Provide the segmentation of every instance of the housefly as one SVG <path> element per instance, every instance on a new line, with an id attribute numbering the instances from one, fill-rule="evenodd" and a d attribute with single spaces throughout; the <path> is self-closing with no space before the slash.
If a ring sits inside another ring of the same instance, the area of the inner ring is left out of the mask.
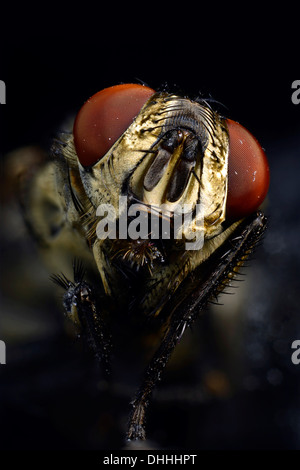
<path id="1" fill-rule="evenodd" d="M 145 416 L 151 395 L 174 349 L 185 331 L 195 320 L 211 299 L 218 295 L 235 275 L 260 239 L 266 227 L 266 218 L 259 208 L 269 189 L 269 168 L 264 151 L 252 134 L 240 124 L 216 113 L 207 101 L 200 99 L 193 100 L 164 91 L 158 92 L 141 84 L 121 84 L 101 90 L 85 102 L 75 118 L 72 132 L 59 134 L 52 145 L 51 158 L 22 179 L 22 202 L 26 223 L 38 243 L 55 283 L 64 289 L 63 306 L 66 314 L 89 343 L 103 365 L 104 374 L 109 374 L 110 357 L 113 341 L 110 325 L 120 312 L 131 321 L 135 318 L 156 325 L 160 342 L 147 367 L 142 381 L 132 400 L 126 439 L 145 439 Z"/>

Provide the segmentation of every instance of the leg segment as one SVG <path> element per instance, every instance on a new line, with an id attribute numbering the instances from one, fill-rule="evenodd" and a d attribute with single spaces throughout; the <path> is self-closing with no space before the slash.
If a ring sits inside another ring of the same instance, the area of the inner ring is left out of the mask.
<path id="1" fill-rule="evenodd" d="M 63 275 L 56 275 L 52 276 L 52 280 L 57 284 L 65 289 L 63 300 L 63 304 L 67 315 L 75 324 L 83 335 L 87 340 L 89 345 L 94 352 L 98 360 L 102 363 L 103 370 L 107 378 L 110 374 L 111 335 L 104 317 L 104 309 L 100 307 L 100 301 L 91 285 L 83 280 L 85 274 L 81 263 L 74 262 L 74 282 L 70 281 Z"/>
<path id="2" fill-rule="evenodd" d="M 143 382 L 134 399 L 131 403 L 132 407 L 127 435 L 127 440 L 140 439 L 144 440 L 146 436 L 145 429 L 145 414 L 153 390 L 158 382 L 171 354 L 182 336 L 186 327 L 191 325 L 200 313 L 206 306 L 210 299 L 222 291 L 225 286 L 252 251 L 262 235 L 266 227 L 266 219 L 262 213 L 258 212 L 248 218 L 240 224 L 232 235 L 212 256 L 200 269 L 187 277 L 178 290 L 176 295 L 169 305 L 170 313 L 168 326 L 160 346 L 154 355 L 146 370 Z"/>

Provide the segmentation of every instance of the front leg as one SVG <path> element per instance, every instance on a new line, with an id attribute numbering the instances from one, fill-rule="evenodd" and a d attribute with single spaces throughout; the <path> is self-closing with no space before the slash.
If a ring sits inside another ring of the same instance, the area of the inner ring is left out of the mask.
<path id="1" fill-rule="evenodd" d="M 210 300 L 221 292 L 253 250 L 255 246 L 263 234 L 266 227 L 266 217 L 259 212 L 244 220 L 222 246 L 214 253 L 210 259 L 187 277 L 169 305 L 170 313 L 168 326 L 160 346 L 154 355 L 146 370 L 143 382 L 131 404 L 132 405 L 127 436 L 128 440 L 145 439 L 145 414 L 153 390 L 160 379 L 162 372 L 168 361 L 171 354 L 180 340 L 186 328 L 191 325 Z"/>
<path id="2" fill-rule="evenodd" d="M 105 316 L 105 310 L 103 304 L 96 294 L 95 289 L 88 283 L 84 279 L 84 271 L 81 263 L 75 261 L 73 266 L 74 274 L 74 282 L 67 279 L 63 274 L 59 275 L 53 275 L 51 278 L 56 284 L 65 289 L 63 300 L 63 305 L 67 315 L 79 330 L 84 337 L 95 354 L 96 358 L 101 362 L 104 373 L 107 378 L 110 374 L 110 356 L 112 345 L 111 340 L 111 336 Z"/>

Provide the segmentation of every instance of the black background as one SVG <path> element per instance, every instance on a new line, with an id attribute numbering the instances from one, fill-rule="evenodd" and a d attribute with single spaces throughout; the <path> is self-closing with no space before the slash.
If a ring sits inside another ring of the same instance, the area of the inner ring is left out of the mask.
<path id="1" fill-rule="evenodd" d="M 236 16 L 218 6 L 216 13 L 201 11 L 201 6 L 181 11 L 176 8 L 139 13 L 135 18 L 134 11 L 122 6 L 116 8 L 115 14 L 110 10 L 104 10 L 100 15 L 95 7 L 88 9 L 74 4 L 71 9 L 63 5 L 58 8 L 51 6 L 18 6 L 14 13 L 7 14 L 8 25 L 4 26 L 1 56 L 1 79 L 7 83 L 7 105 L 4 111 L 4 151 L 28 143 L 45 141 L 51 132 L 56 132 L 67 113 L 76 112 L 88 97 L 106 86 L 122 82 L 141 80 L 154 88 L 167 84 L 193 96 L 200 93 L 205 97 L 211 97 L 226 106 L 225 113 L 249 127 L 260 139 L 288 133 L 299 125 L 299 111 L 291 101 L 291 84 L 297 77 L 297 58 L 296 15 L 286 11 L 274 12 L 272 17 L 265 12 L 247 8 L 237 12 Z"/>
<path id="2" fill-rule="evenodd" d="M 240 122 L 256 136 L 266 150 L 270 162 L 271 182 L 266 212 L 270 217 L 270 227 L 255 264 L 256 282 L 252 281 L 246 308 L 245 351 L 248 377 L 254 379 L 255 387 L 242 389 L 231 398 L 193 405 L 157 403 L 149 420 L 150 435 L 156 446 L 201 449 L 300 449 L 299 367 L 291 364 L 291 342 L 300 338 L 299 279 L 300 257 L 299 177 L 300 171 L 300 107 L 291 103 L 292 82 L 300 78 L 298 28 L 296 11 L 265 11 L 244 5 L 232 9 L 216 4 L 207 12 L 202 5 L 172 5 L 164 9 L 148 3 L 135 8 L 115 4 L 110 7 L 76 4 L 70 6 L 47 4 L 36 6 L 27 3 L 21 7 L 16 5 L 2 18 L 0 79 L 6 82 L 7 104 L 1 107 L 1 157 L 20 146 L 36 144 L 48 149 L 53 136 L 67 118 L 76 112 L 87 98 L 104 87 L 123 82 L 143 81 L 155 89 L 168 84 L 171 90 L 181 90 L 192 97 L 198 94 L 222 103 L 221 112 Z M 113 412 L 104 416 L 94 386 L 96 382 L 94 366 L 68 342 L 58 326 L 50 334 L 21 341 L 13 340 L 13 326 L 10 338 L 0 336 L 9 346 L 11 357 L 6 366 L 0 366 L 1 392 L 0 414 L 2 418 L 0 445 L 5 449 L 85 449 L 120 448 L 123 444 L 120 432 L 111 430 L 111 423 L 127 413 L 128 399 L 107 404 Z M 14 299 L 14 289 L 4 281 L 8 264 L 18 282 L 23 283 L 22 274 L 18 268 L 18 250 L 7 242 L 9 236 L 2 236 L 8 245 L 2 244 L 4 260 L 1 271 L 4 299 Z M 108 435 L 104 426 L 95 425 L 97 411 L 107 422 Z M 4 302 L 1 315 L 8 316 Z M 247 315 L 250 309 L 258 313 L 252 317 Z"/>

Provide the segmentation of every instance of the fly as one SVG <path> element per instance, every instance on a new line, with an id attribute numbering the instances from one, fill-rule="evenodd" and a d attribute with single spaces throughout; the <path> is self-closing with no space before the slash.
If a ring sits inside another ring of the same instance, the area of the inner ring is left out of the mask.
<path id="1" fill-rule="evenodd" d="M 266 218 L 259 208 L 267 193 L 269 182 L 269 168 L 263 149 L 254 137 L 241 125 L 216 113 L 205 101 L 195 101 L 165 92 L 157 92 L 143 85 L 123 84 L 104 89 L 88 99 L 77 114 L 72 133 L 62 135 L 53 143 L 52 156 L 25 185 L 23 203 L 26 221 L 39 244 L 50 270 L 57 274 L 51 277 L 64 290 L 63 307 L 68 316 L 89 342 L 104 367 L 104 372 L 109 375 L 110 355 L 113 341 L 109 326 L 118 310 L 128 315 L 153 321 L 159 320 L 159 330 L 164 332 L 159 346 L 145 371 L 144 378 L 132 401 L 127 436 L 129 440 L 146 438 L 145 416 L 151 395 L 171 355 L 187 327 L 191 326 L 211 299 L 220 293 L 239 269 L 260 239 L 266 227 Z"/>

